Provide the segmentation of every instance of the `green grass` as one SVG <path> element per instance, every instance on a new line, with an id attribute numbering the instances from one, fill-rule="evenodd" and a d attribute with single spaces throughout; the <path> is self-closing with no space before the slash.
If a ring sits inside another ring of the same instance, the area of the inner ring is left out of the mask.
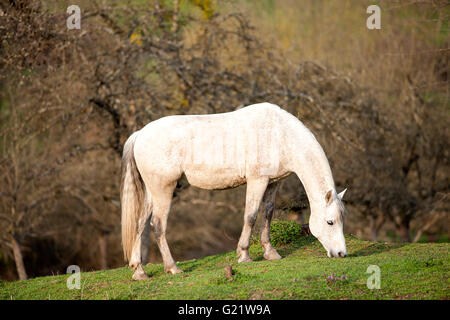
<path id="1" fill-rule="evenodd" d="M 7 282 L 0 282 L 0 299 L 246 299 L 449 299 L 449 243 L 390 244 L 379 242 L 362 241 L 352 236 L 346 236 L 349 255 L 346 259 L 327 258 L 324 250 L 315 238 L 310 236 L 300 238 L 289 244 L 277 248 L 283 259 L 271 262 L 263 259 L 261 247 L 253 244 L 249 250 L 254 262 L 242 264 L 238 264 L 235 252 L 231 252 L 178 263 L 184 273 L 175 275 L 165 274 L 161 264 L 147 265 L 145 269 L 151 278 L 140 282 L 131 281 L 132 271 L 126 267 L 111 270 L 81 273 L 81 290 L 68 290 L 66 286 L 67 275 L 41 277 L 25 281 Z M 369 265 L 378 265 L 381 270 L 381 289 L 368 289 L 366 283 L 369 276 L 366 272 Z M 231 278 L 226 278 L 224 268 L 231 264 L 235 275 Z M 346 276 L 344 280 L 330 281 L 326 278 L 333 273 L 337 277 Z"/>

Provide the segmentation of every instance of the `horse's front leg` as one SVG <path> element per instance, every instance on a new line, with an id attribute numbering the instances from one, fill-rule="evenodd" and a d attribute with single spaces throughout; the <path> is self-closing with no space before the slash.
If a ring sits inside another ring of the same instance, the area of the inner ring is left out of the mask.
<path id="1" fill-rule="evenodd" d="M 258 210 L 265 191 L 267 187 L 269 179 L 267 177 L 247 179 L 246 201 L 244 219 L 244 224 L 243 228 L 237 248 L 238 262 L 250 262 L 252 261 L 249 255 L 248 251 L 250 240 L 251 232 L 257 218 Z"/>
<path id="2" fill-rule="evenodd" d="M 275 206 L 275 196 L 281 182 L 276 182 L 269 185 L 264 195 L 260 210 L 262 211 L 263 219 L 261 233 L 260 241 L 262 246 L 264 250 L 264 258 L 268 260 L 277 260 L 282 258 L 278 253 L 272 246 L 270 240 L 270 226 Z"/>

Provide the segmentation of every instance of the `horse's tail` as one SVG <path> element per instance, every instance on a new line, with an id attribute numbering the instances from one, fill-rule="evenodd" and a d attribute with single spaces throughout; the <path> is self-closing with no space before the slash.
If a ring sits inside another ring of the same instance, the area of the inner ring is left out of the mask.
<path id="1" fill-rule="evenodd" d="M 130 136 L 124 145 L 121 169 L 121 186 L 120 190 L 121 204 L 121 215 L 122 243 L 125 260 L 129 262 L 137 233 L 138 221 L 143 214 L 145 209 L 145 186 L 136 164 L 134 156 L 134 147 L 135 141 L 138 135 L 138 131 Z"/>

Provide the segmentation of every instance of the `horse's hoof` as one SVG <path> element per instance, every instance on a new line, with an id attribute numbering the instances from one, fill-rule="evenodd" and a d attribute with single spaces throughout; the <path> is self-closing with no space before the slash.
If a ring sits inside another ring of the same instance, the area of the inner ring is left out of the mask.
<path id="1" fill-rule="evenodd" d="M 176 274 L 184 272 L 175 265 L 173 265 L 173 266 L 165 268 L 165 272 L 167 273 Z"/>
<path id="2" fill-rule="evenodd" d="M 238 259 L 238 263 L 241 263 L 252 262 L 252 259 L 249 257 L 241 257 Z"/>
<path id="3" fill-rule="evenodd" d="M 252 260 L 249 255 L 248 250 L 245 250 L 241 249 L 238 247 L 237 251 L 238 263 L 252 262 Z"/>
<path id="4" fill-rule="evenodd" d="M 149 279 L 149 278 L 145 272 L 137 272 L 137 271 L 133 274 L 132 279 L 136 281 L 145 280 Z"/>
<path id="5" fill-rule="evenodd" d="M 265 253 L 264 252 L 264 257 L 266 260 L 270 260 L 270 261 L 274 260 L 278 260 L 282 258 L 277 252 L 276 250 L 272 250 L 270 251 L 269 251 Z"/>

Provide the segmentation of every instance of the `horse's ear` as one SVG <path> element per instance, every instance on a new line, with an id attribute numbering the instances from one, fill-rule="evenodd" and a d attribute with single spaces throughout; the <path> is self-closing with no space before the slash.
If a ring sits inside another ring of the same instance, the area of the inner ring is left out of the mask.
<path id="1" fill-rule="evenodd" d="M 326 204 L 327 205 L 331 204 L 332 198 L 332 190 L 329 190 L 326 194 L 325 196 Z"/>
<path id="2" fill-rule="evenodd" d="M 345 189 L 341 192 L 338 194 L 339 199 L 342 200 L 342 199 L 344 195 L 347 190 L 347 188 Z"/>

